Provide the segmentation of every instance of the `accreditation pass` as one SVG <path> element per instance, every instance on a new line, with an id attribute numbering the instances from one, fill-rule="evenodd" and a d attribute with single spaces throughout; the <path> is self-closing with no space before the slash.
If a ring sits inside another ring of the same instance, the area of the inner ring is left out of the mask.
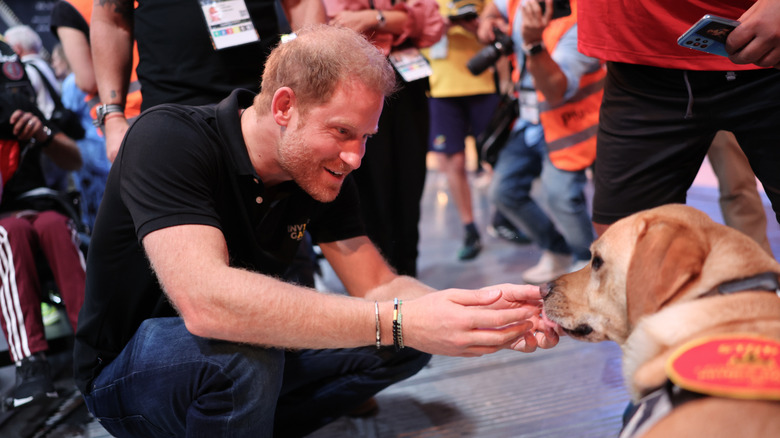
<path id="1" fill-rule="evenodd" d="M 199 0 L 207 25 L 212 44 L 216 50 L 242 45 L 261 40 L 252 22 L 244 0 Z"/>

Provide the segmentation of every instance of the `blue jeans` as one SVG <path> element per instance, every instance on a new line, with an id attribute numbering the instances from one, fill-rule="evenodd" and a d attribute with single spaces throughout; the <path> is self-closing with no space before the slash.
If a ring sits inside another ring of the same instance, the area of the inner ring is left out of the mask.
<path id="1" fill-rule="evenodd" d="M 84 397 L 89 410 L 112 435 L 123 437 L 293 437 L 306 435 L 349 411 L 389 385 L 414 375 L 428 362 L 431 356 L 409 348 L 397 353 L 390 348 L 377 349 L 373 347 L 331 350 L 301 350 L 293 352 L 197 337 L 187 331 L 181 318 L 159 318 L 144 321 L 120 355 L 101 371 Z"/>
<path id="2" fill-rule="evenodd" d="M 576 260 L 590 260 L 589 247 L 595 237 L 584 192 L 587 179 L 584 171 L 566 171 L 555 168 L 549 159 L 543 138 L 535 144 L 527 144 L 524 130 L 518 130 L 512 133 L 505 147 L 500 152 L 494 170 L 493 181 L 490 190 L 490 197 L 500 212 L 516 226 L 530 237 L 541 249 L 560 254 L 572 254 Z M 543 200 L 553 217 L 549 217 L 530 195 L 533 181 L 538 177 L 541 179 Z"/>

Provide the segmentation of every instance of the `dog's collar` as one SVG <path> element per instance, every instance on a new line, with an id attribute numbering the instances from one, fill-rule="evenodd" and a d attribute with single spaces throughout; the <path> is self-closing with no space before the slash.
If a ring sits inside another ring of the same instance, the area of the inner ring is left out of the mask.
<path id="1" fill-rule="evenodd" d="M 775 292 L 780 298 L 780 284 L 776 273 L 772 272 L 767 272 L 744 278 L 723 283 L 699 296 L 699 298 L 707 297 L 717 295 L 727 295 L 739 292 L 758 291 Z"/>

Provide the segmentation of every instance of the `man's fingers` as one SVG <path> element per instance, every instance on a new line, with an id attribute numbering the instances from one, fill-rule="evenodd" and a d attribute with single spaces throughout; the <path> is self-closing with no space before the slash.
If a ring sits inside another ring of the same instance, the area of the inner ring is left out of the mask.
<path id="1" fill-rule="evenodd" d="M 535 336 L 538 346 L 543 349 L 548 349 L 553 347 L 557 345 L 560 339 L 554 329 L 548 329 L 548 330 L 536 332 Z"/>
<path id="2" fill-rule="evenodd" d="M 500 328 L 494 329 L 476 329 L 469 333 L 469 345 L 464 348 L 464 354 L 473 354 L 477 353 L 480 355 L 493 353 L 501 349 L 510 348 L 519 341 L 517 339 L 523 339 L 527 334 L 532 333 L 533 325 L 530 321 L 523 321 Z"/>
<path id="3" fill-rule="evenodd" d="M 500 289 L 504 298 L 509 301 L 519 302 L 526 301 L 540 301 L 542 298 L 539 286 L 531 285 L 509 284 L 500 284 L 502 285 L 491 286 L 490 289 L 495 288 Z"/>
<path id="4" fill-rule="evenodd" d="M 494 303 L 501 297 L 502 293 L 500 289 L 496 288 L 485 288 L 478 290 L 467 290 L 453 291 L 449 298 L 454 303 L 466 306 L 485 306 Z"/>

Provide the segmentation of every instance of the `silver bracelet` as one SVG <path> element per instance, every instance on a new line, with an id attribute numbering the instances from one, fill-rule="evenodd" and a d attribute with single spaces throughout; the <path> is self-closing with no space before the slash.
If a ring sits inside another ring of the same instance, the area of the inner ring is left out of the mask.
<path id="1" fill-rule="evenodd" d="M 379 349 L 381 348 L 381 341 L 380 320 L 378 303 L 379 302 L 375 301 L 375 311 L 376 333 L 376 348 Z"/>

